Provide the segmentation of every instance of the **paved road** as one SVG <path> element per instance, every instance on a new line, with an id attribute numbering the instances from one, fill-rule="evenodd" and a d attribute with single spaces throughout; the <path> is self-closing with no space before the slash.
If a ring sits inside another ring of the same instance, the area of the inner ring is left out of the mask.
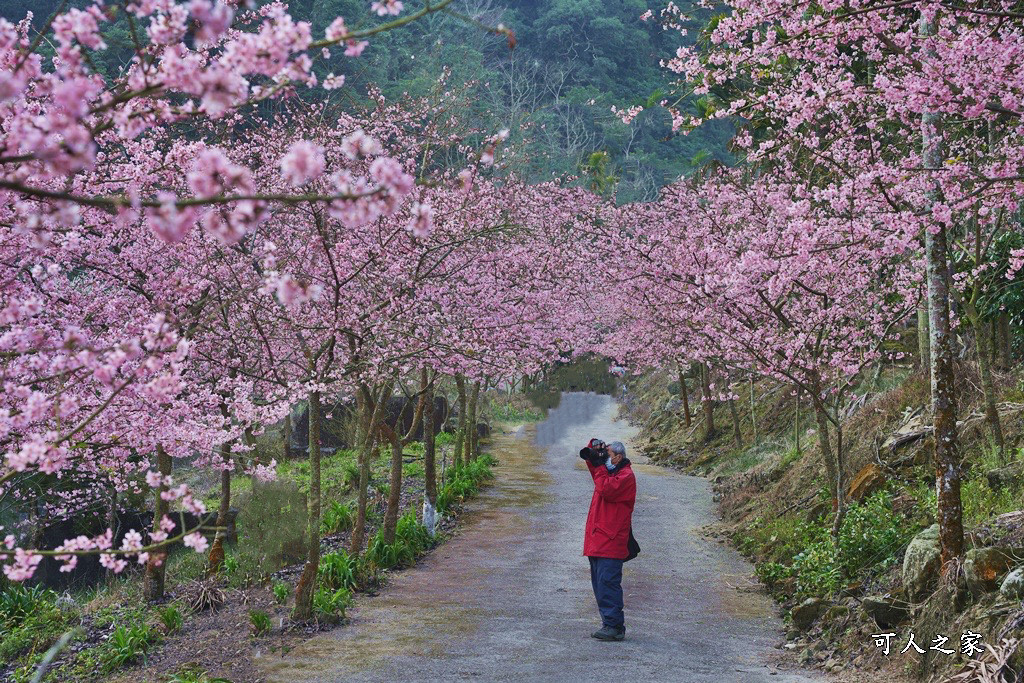
<path id="1" fill-rule="evenodd" d="M 592 394 L 567 394 L 546 421 L 512 436 L 497 436 L 491 448 L 500 459 L 496 484 L 472 504 L 465 529 L 411 570 L 394 574 L 390 585 L 379 597 L 359 599 L 348 626 L 314 637 L 283 658 L 269 657 L 260 662 L 268 681 L 558 681 L 786 682 L 795 683 L 824 680 L 810 672 L 777 670 L 766 660 L 782 634 L 768 598 L 751 589 L 750 567 L 735 551 L 702 538 L 698 529 L 714 519 L 708 483 L 646 464 L 643 457 L 631 457 L 638 480 L 638 499 L 632 523 L 643 553 L 625 566 L 626 642 L 600 643 L 588 635 L 601 625 L 590 586 L 588 563 L 581 555 L 583 529 L 593 483 L 577 453 L 590 437 L 625 441 L 628 450 L 635 430 L 614 418 L 618 410 L 611 398 Z"/>

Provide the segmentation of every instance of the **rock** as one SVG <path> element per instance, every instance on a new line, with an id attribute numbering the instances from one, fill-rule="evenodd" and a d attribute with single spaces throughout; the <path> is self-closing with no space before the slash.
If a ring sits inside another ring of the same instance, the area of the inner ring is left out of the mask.
<path id="1" fill-rule="evenodd" d="M 902 572 L 903 585 L 906 589 L 908 598 L 915 602 L 926 596 L 933 590 L 938 578 L 940 566 L 939 527 L 934 524 L 916 535 L 908 546 L 904 556 Z"/>
<path id="2" fill-rule="evenodd" d="M 814 658 L 812 652 L 810 648 L 805 648 L 798 657 L 798 662 L 805 664 L 809 662 Z"/>
<path id="3" fill-rule="evenodd" d="M 1019 560 L 1015 557 L 1016 553 L 1012 549 L 994 546 L 969 550 L 966 555 L 964 563 L 964 573 L 971 595 L 976 599 L 985 593 L 997 590 L 1000 586 L 1000 580 Z"/>
<path id="4" fill-rule="evenodd" d="M 1000 586 L 1000 593 L 1005 597 L 1014 600 L 1024 600 L 1024 567 L 1019 567 L 1009 572 L 1003 580 Z"/>
<path id="5" fill-rule="evenodd" d="M 876 463 L 868 463 L 853 478 L 848 488 L 847 495 L 848 499 L 852 501 L 860 501 L 883 486 L 886 482 L 886 478 L 881 468 Z"/>
<path id="6" fill-rule="evenodd" d="M 838 621 L 844 619 L 849 615 L 850 611 L 848 607 L 841 605 L 836 605 L 827 609 L 824 614 L 823 620 L 827 622 Z"/>
<path id="7" fill-rule="evenodd" d="M 994 490 L 1004 487 L 1011 486 L 1019 484 L 1024 475 L 1020 463 L 1015 463 L 1007 466 L 991 470 L 986 473 L 986 477 L 990 487 Z"/>
<path id="8" fill-rule="evenodd" d="M 808 598 L 791 610 L 792 621 L 794 626 L 802 631 L 807 631 L 817 618 L 823 609 L 823 601 L 819 598 Z"/>
<path id="9" fill-rule="evenodd" d="M 787 639 L 791 640 L 795 640 L 797 638 L 801 635 L 801 630 L 793 628 L 788 630 L 786 634 Z"/>
<path id="10" fill-rule="evenodd" d="M 907 603 L 887 595 L 883 596 L 869 596 L 864 598 L 861 605 L 866 614 L 872 618 L 880 628 L 890 628 L 896 626 L 908 616 L 909 611 Z"/>
<path id="11" fill-rule="evenodd" d="M 905 445 L 920 439 L 931 433 L 932 427 L 928 422 L 923 412 L 923 408 L 919 408 L 909 415 L 902 425 L 881 443 L 880 450 L 894 451 Z"/>

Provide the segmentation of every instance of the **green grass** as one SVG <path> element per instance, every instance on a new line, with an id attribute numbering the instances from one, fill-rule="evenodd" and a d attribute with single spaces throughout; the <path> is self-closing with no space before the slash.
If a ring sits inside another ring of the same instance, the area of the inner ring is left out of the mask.
<path id="1" fill-rule="evenodd" d="M 173 633 L 179 631 L 183 625 L 184 619 L 180 610 L 174 605 L 168 605 L 156 608 L 156 612 L 167 633 Z"/>
<path id="2" fill-rule="evenodd" d="M 357 453 L 353 450 L 345 449 L 321 457 L 321 470 L 322 494 L 325 499 L 341 499 L 358 479 Z M 307 458 L 284 461 L 278 464 L 277 473 L 279 478 L 284 478 L 295 482 L 302 493 L 308 494 L 310 489 L 310 466 Z"/>
<path id="3" fill-rule="evenodd" d="M 355 508 L 355 501 L 351 500 L 345 503 L 335 500 L 330 502 L 326 505 L 321 522 L 321 529 L 323 534 L 335 534 L 352 528 L 354 522 Z"/>
<path id="4" fill-rule="evenodd" d="M 439 512 L 446 512 L 454 505 L 476 495 L 483 482 L 493 478 L 492 466 L 497 463 L 493 457 L 488 454 L 484 454 L 467 464 L 460 465 L 449 470 L 451 478 L 441 489 L 437 497 L 437 508 Z"/>
<path id="5" fill-rule="evenodd" d="M 332 589 L 320 585 L 314 594 L 313 599 L 314 612 L 318 618 L 328 621 L 336 621 L 345 617 L 345 611 L 351 603 L 351 592 L 344 588 Z"/>
<path id="6" fill-rule="evenodd" d="M 83 681 L 103 680 L 120 669 L 143 661 L 153 646 L 160 641 L 160 633 L 149 621 L 154 615 L 144 605 L 126 608 L 115 606 L 98 610 L 94 616 L 94 626 L 100 628 L 114 627 L 109 637 L 95 646 L 79 651 L 60 671 L 60 680 Z"/>
<path id="7" fill-rule="evenodd" d="M 57 605 L 57 595 L 52 591 L 13 583 L 0 592 L 0 662 L 20 664 L 26 674 L 30 674 L 35 664 L 50 647 L 67 631 L 79 624 L 79 613 L 74 607 L 61 607 Z"/>
<path id="8" fill-rule="evenodd" d="M 263 635 L 271 631 L 272 625 L 270 616 L 267 612 L 260 610 L 250 610 L 249 613 L 250 622 L 254 635 L 258 637 Z"/>
<path id="9" fill-rule="evenodd" d="M 797 597 L 829 596 L 850 583 L 878 575 L 900 559 L 907 544 L 921 527 L 920 520 L 909 520 L 892 509 L 892 491 L 886 489 L 875 493 L 859 503 L 850 503 L 837 540 L 831 537 L 831 513 L 826 513 L 813 522 L 804 521 L 796 512 L 779 517 L 759 518 L 736 538 L 742 551 L 755 555 L 757 575 L 772 589 L 783 580 L 794 578 Z"/>
<path id="10" fill-rule="evenodd" d="M 233 683 L 227 679 L 221 678 L 211 678 L 207 672 L 193 665 L 189 665 L 172 674 L 167 680 L 167 683 Z"/>
<path id="11" fill-rule="evenodd" d="M 350 555 L 344 550 L 339 550 L 320 557 L 318 572 L 318 583 L 333 590 L 341 588 L 353 590 L 357 587 L 357 578 L 360 572 L 359 557 Z"/>
<path id="12" fill-rule="evenodd" d="M 414 462 L 407 463 L 403 465 L 403 477 L 407 479 L 416 478 L 423 478 L 425 475 L 424 463 L 421 461 L 412 461 Z"/>

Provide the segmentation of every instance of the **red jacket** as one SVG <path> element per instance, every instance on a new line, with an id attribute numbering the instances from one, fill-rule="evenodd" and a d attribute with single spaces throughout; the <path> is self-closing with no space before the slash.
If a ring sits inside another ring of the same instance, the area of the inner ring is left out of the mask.
<path id="1" fill-rule="evenodd" d="M 622 559 L 627 558 L 629 553 L 627 548 L 631 525 L 631 517 L 636 497 L 636 481 L 629 462 L 625 460 L 615 472 L 609 473 L 604 464 L 595 466 L 586 461 L 595 485 L 594 491 L 586 525 L 583 556 Z"/>

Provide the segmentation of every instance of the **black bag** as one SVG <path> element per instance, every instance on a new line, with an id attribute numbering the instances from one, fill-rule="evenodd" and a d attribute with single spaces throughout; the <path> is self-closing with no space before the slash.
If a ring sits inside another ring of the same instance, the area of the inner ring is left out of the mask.
<path id="1" fill-rule="evenodd" d="M 630 528 L 629 537 L 627 546 L 628 554 L 627 558 L 623 562 L 627 562 L 637 556 L 640 552 L 640 547 L 633 534 L 631 526 Z"/>

